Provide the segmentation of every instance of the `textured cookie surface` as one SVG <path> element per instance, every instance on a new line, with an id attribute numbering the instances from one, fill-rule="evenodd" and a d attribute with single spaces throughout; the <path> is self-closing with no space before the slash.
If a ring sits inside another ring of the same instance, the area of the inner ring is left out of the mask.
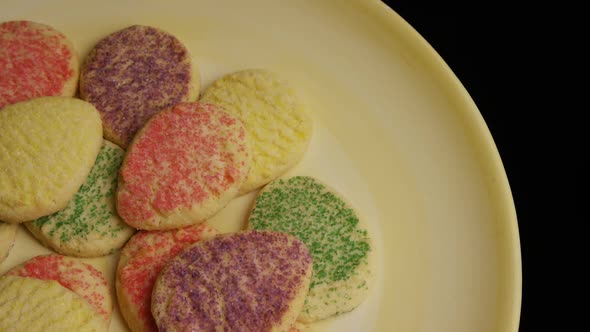
<path id="1" fill-rule="evenodd" d="M 0 179 L 0 220 L 7 222 L 25 222 L 53 213 L 64 208 L 80 187 L 94 164 L 102 142 L 102 128 L 99 114 L 91 104 L 78 99 L 63 97 L 42 97 L 7 106 L 0 113 Z"/>
<path id="2" fill-rule="evenodd" d="M 245 70 L 228 75 L 214 82 L 204 93 L 201 101 L 220 105 L 228 112 L 239 117 L 244 123 L 247 129 L 252 151 L 252 168 L 246 182 L 241 189 L 240 193 L 245 193 L 255 189 L 269 182 L 282 174 L 297 163 L 303 156 L 306 150 L 312 134 L 312 121 L 308 112 L 299 100 L 291 86 L 274 73 L 264 70 Z"/>
<path id="3" fill-rule="evenodd" d="M 108 284 L 103 274 L 91 265 L 82 262 L 76 259 L 54 254 L 37 256 L 20 265 L 15 267 L 6 273 L 8 275 L 56 281 L 62 286 L 72 291 L 89 303 L 105 322 L 110 322 L 113 304 Z"/>
<path id="4" fill-rule="evenodd" d="M 168 263 L 159 276 L 154 287 L 152 302 L 152 312 L 158 327 L 162 331 L 288 331 L 295 321 L 308 289 L 312 265 L 311 257 L 308 250 L 303 243 L 294 237 L 284 233 L 250 231 L 219 236 L 211 240 L 200 242 L 184 250 Z"/>
<path id="5" fill-rule="evenodd" d="M 14 243 L 14 241 L 18 227 L 18 224 L 10 224 L 0 221 L 0 263 L 5 260 L 9 253 Z"/>
<path id="6" fill-rule="evenodd" d="M 32 278 L 27 278 L 9 275 L 0 277 L 0 331 L 17 331 L 38 332 L 61 331 L 104 332 L 108 331 L 108 325 L 92 307 L 82 298 L 53 280 L 43 280 Z"/>
<path id="7" fill-rule="evenodd" d="M 129 225 L 141 229 L 171 229 L 200 223 L 226 205 L 236 194 L 246 177 L 250 166 L 249 151 L 246 140 L 246 131 L 239 120 L 213 105 L 194 103 L 181 103 L 173 108 L 164 110 L 155 115 L 137 135 L 127 152 L 119 177 L 117 197 L 117 209 L 119 214 Z"/>
<path id="8" fill-rule="evenodd" d="M 0 78 L 0 109 L 7 105 L 37 97 L 46 96 L 74 96 L 77 88 L 79 73 L 79 63 L 77 55 L 71 43 L 63 34 L 51 27 L 46 25 L 28 21 L 12 21 L 0 23 Z"/>
<path id="9" fill-rule="evenodd" d="M 116 145 L 105 140 L 97 157 L 96 162 L 85 181 L 66 208 L 51 215 L 40 218 L 34 221 L 25 223 L 26 227 L 43 243 L 60 253 L 67 255 L 81 257 L 93 257 L 106 255 L 122 247 L 133 234 L 135 230 L 122 221 L 116 212 L 115 205 L 115 195 L 118 172 L 124 156 L 124 151 Z"/>
<path id="10" fill-rule="evenodd" d="M 132 26 L 105 37 L 94 46 L 82 65 L 80 81 L 80 91 L 81 97 L 95 105 L 102 116 L 106 138 L 124 148 L 128 145 L 138 130 L 157 112 L 164 108 L 171 107 L 182 101 L 192 101 L 197 97 L 199 89 L 199 76 L 193 68 L 188 51 L 176 37 L 156 28 L 144 26 Z"/>
<path id="11" fill-rule="evenodd" d="M 337 194 L 312 177 L 294 177 L 286 180 L 280 179 L 272 182 L 259 193 L 249 219 L 249 229 L 265 229 L 289 233 L 301 239 L 310 249 L 314 262 L 314 270 L 309 292 L 299 319 L 304 322 L 311 322 L 354 309 L 366 297 L 370 275 L 369 256 L 371 248 L 369 236 L 366 229 L 362 228 L 355 212 Z"/>
<path id="12" fill-rule="evenodd" d="M 117 269 L 116 286 L 119 307 L 131 331 L 158 332 L 157 328 L 150 310 L 153 286 L 157 277 L 166 263 L 178 254 L 181 250 L 198 241 L 212 238 L 217 235 L 217 231 L 204 224 L 189 226 L 184 228 L 166 231 L 140 231 L 130 239 L 121 252 Z"/>

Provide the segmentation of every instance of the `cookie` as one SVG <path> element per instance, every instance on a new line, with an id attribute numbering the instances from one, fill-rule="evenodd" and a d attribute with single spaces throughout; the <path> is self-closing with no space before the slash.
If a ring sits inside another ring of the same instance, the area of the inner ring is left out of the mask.
<path id="1" fill-rule="evenodd" d="M 120 310 L 131 331 L 158 332 L 157 328 L 150 310 L 153 286 L 157 277 L 166 263 L 178 254 L 184 248 L 198 241 L 213 238 L 218 232 L 205 224 L 195 225 L 184 228 L 166 231 L 141 231 L 132 237 L 122 250 L 116 272 L 116 290 Z"/>
<path id="2" fill-rule="evenodd" d="M 171 107 L 182 101 L 192 101 L 197 98 L 200 87 L 200 79 L 196 67 L 191 62 L 191 57 L 187 49 L 176 37 L 162 30 L 152 27 L 135 25 L 111 34 L 97 43 L 83 62 L 80 79 L 80 94 L 82 98 L 94 104 L 102 116 L 105 138 L 126 149 L 138 130 L 156 113 L 162 109 Z"/>
<path id="3" fill-rule="evenodd" d="M 135 230 L 122 221 L 116 212 L 115 203 L 115 195 L 118 172 L 124 157 L 124 150 L 112 143 L 105 140 L 96 159 L 95 164 L 85 181 L 66 208 L 55 213 L 24 224 L 34 236 L 47 246 L 60 253 L 66 255 L 80 257 L 94 257 L 107 255 L 122 247 L 133 234 Z"/>
<path id="4" fill-rule="evenodd" d="M 64 208 L 81 186 L 93 166 L 102 143 L 102 128 L 99 114 L 91 104 L 81 100 L 67 97 L 42 97 L 7 106 L 0 113 L 0 198 L 0 220 L 12 223 L 19 223 L 32 220 L 58 211 Z"/>
<path id="5" fill-rule="evenodd" d="M 303 243 L 296 238 L 285 233 L 250 231 L 218 236 L 210 240 L 198 242 L 181 252 L 166 265 L 157 279 L 154 287 L 152 301 L 152 312 L 159 330 L 164 331 L 288 331 L 294 323 L 308 290 L 312 266 L 312 261 L 308 250 Z"/>
<path id="6" fill-rule="evenodd" d="M 360 304 L 367 294 L 371 274 L 369 257 L 371 249 L 371 242 L 367 230 L 362 226 L 356 213 L 339 195 L 312 177 L 297 176 L 292 178 L 273 181 L 259 193 L 247 224 L 250 229 L 279 231 L 288 233 L 297 237 L 307 245 L 313 257 L 313 274 L 309 292 L 302 311 L 299 320 L 308 323 L 351 310 Z"/>
<path id="7" fill-rule="evenodd" d="M 76 259 L 54 254 L 37 256 L 12 269 L 5 274 L 8 275 L 46 280 L 54 280 L 64 287 L 70 290 L 78 295 L 90 304 L 93 310 L 97 312 L 106 323 L 110 322 L 113 305 L 112 298 L 108 284 L 103 274 L 91 265 L 82 262 Z"/>
<path id="8" fill-rule="evenodd" d="M 246 132 L 242 123 L 236 118 L 221 110 L 215 105 L 195 103 L 182 103 L 172 108 L 166 109 L 153 116 L 143 129 L 138 133 L 128 150 L 120 171 L 117 195 L 117 211 L 126 223 L 138 229 L 157 230 L 172 229 L 200 223 L 226 205 L 236 194 L 246 177 L 250 166 L 249 151 L 246 140 Z"/>
<path id="9" fill-rule="evenodd" d="M 7 275 L 0 278 L 0 331 L 17 331 L 38 332 L 59 331 L 104 332 L 108 331 L 108 325 L 92 307 L 81 297 L 53 280 L 44 280 Z"/>
<path id="10" fill-rule="evenodd" d="M 283 174 L 301 160 L 306 150 L 312 134 L 312 120 L 307 110 L 299 100 L 293 88 L 284 80 L 274 73 L 266 70 L 257 69 L 237 72 L 223 77 L 216 81 L 204 92 L 201 102 L 213 103 L 223 106 L 224 110 L 240 118 L 246 126 L 252 149 L 252 168 L 249 175 L 240 192 L 245 193 L 258 188 Z"/>
<path id="11" fill-rule="evenodd" d="M 18 224 L 10 224 L 0 221 L 0 263 L 6 259 L 14 243 L 14 241 L 18 227 Z"/>
<path id="12" fill-rule="evenodd" d="M 77 90 L 79 74 L 79 62 L 77 54 L 71 42 L 62 33 L 47 25 L 28 21 L 11 21 L 0 24 L 0 82 L 0 109 L 5 106 L 37 97 L 48 96 L 74 96 Z"/>

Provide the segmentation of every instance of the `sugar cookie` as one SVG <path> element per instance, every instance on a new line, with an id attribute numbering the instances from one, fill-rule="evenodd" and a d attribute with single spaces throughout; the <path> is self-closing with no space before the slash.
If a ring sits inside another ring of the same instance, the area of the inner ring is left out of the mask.
<path id="1" fill-rule="evenodd" d="M 199 75 L 185 46 L 175 36 L 154 27 L 135 25 L 111 34 L 97 43 L 83 62 L 80 79 L 80 94 L 82 98 L 94 104 L 102 116 L 105 138 L 126 149 L 138 130 L 156 113 L 164 108 L 171 107 L 182 101 L 192 101 L 196 99 L 200 86 Z"/>
<path id="2" fill-rule="evenodd" d="M 257 69 L 237 72 L 221 78 L 208 87 L 204 93 L 201 102 L 213 103 L 223 106 L 224 110 L 240 118 L 245 124 L 252 149 L 252 167 L 249 176 L 239 192 L 244 193 L 254 190 L 280 176 L 300 161 L 306 150 L 312 134 L 312 119 L 290 85 L 274 73 L 266 70 Z"/>
<path id="3" fill-rule="evenodd" d="M 309 248 L 314 260 L 313 274 L 309 293 L 299 319 L 303 322 L 313 322 L 340 313 L 350 311 L 360 304 L 367 294 L 370 275 L 369 256 L 371 249 L 369 234 L 360 224 L 355 211 L 334 192 L 312 177 L 297 176 L 292 178 L 276 180 L 264 188 L 256 199 L 255 204 L 249 219 L 249 228 L 261 230 L 265 229 L 289 233 L 301 239 Z"/>
<path id="4" fill-rule="evenodd" d="M 63 34 L 51 27 L 43 24 L 27 21 L 11 21 L 0 23 L 0 109 L 7 105 L 42 96 L 74 96 L 77 90 L 79 73 L 79 60 L 71 42 Z"/>
<path id="5" fill-rule="evenodd" d="M 85 181 L 66 208 L 55 213 L 24 224 L 32 234 L 43 243 L 61 254 L 80 257 L 94 257 L 106 255 L 122 247 L 133 234 L 135 230 L 122 221 L 116 212 L 115 205 L 115 194 L 118 172 L 124 156 L 124 151 L 116 145 L 105 140 L 97 157 L 96 162 Z"/>
<path id="6" fill-rule="evenodd" d="M 64 287 L 74 292 L 88 302 L 91 306 L 102 318 L 106 323 L 110 322 L 113 305 L 112 297 L 110 291 L 109 286 L 103 274 L 98 270 L 92 266 L 70 257 L 54 254 L 37 256 L 15 267 L 5 274 L 9 275 L 46 280 L 55 280 Z"/>
<path id="7" fill-rule="evenodd" d="M 157 277 L 165 264 L 178 254 L 182 249 L 199 241 L 212 238 L 219 233 L 205 224 L 166 231 L 141 231 L 132 237 L 122 250 L 117 268 L 116 283 L 117 298 L 121 312 L 131 331 L 140 332 L 158 331 L 150 310 L 153 286 Z"/>
<path id="8" fill-rule="evenodd" d="M 117 211 L 126 223 L 136 228 L 149 230 L 178 228 L 202 222 L 227 204 L 236 194 L 246 177 L 250 166 L 249 151 L 246 140 L 246 132 L 242 123 L 236 118 L 220 110 L 216 105 L 193 103 L 182 103 L 172 108 L 163 110 L 154 116 L 138 134 L 128 149 L 120 172 L 117 196 Z"/>
<path id="9" fill-rule="evenodd" d="M 152 300 L 152 311 L 158 328 L 163 331 L 189 331 L 193 330 L 214 331 L 288 331 L 293 325 L 302 305 L 308 289 L 312 266 L 312 261 L 308 250 L 300 240 L 285 233 L 252 231 L 222 235 L 206 241 L 202 241 L 182 251 L 165 266 L 155 283 Z"/>
<path id="10" fill-rule="evenodd" d="M 82 100 L 65 97 L 42 97 L 7 106 L 0 113 L 0 198 L 0 220 L 13 223 L 18 223 L 33 220 L 60 210 L 64 208 L 81 186 L 93 166 L 102 143 L 102 128 L 99 114 L 92 105 Z"/>
<path id="11" fill-rule="evenodd" d="M 60 331 L 101 332 L 108 332 L 108 325 L 92 307 L 81 297 L 53 280 L 44 280 L 7 275 L 0 278 L 0 331 L 18 331 L 37 332 Z"/>

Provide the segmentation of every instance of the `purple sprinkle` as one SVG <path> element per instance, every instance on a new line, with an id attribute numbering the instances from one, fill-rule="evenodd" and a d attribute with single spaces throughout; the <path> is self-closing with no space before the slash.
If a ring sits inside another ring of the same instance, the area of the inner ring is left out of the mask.
<path id="1" fill-rule="evenodd" d="M 109 128 L 125 148 L 139 129 L 157 112 L 164 108 L 171 107 L 187 98 L 191 81 L 191 60 L 188 52 L 178 39 L 163 31 L 148 26 L 132 26 L 110 35 L 98 42 L 87 58 L 83 67 L 80 89 L 82 97 L 93 104 L 101 114 L 105 127 Z"/>
<path id="2" fill-rule="evenodd" d="M 304 278 L 312 269 L 311 257 L 305 245 L 297 239 L 284 233 L 261 231 L 247 231 L 223 236 L 191 246 L 181 253 L 162 271 L 161 280 L 155 291 L 155 318 L 160 329 L 195 330 L 214 330 L 220 326 L 225 330 L 254 331 L 269 331 L 273 325 L 279 324 L 282 317 L 290 308 L 290 304 L 301 287 L 305 287 Z"/>

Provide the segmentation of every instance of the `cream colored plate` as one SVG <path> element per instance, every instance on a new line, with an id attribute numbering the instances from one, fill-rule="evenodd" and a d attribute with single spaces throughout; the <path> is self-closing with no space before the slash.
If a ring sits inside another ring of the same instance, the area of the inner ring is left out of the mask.
<path id="1" fill-rule="evenodd" d="M 83 57 L 102 36 L 132 24 L 152 25 L 169 31 L 184 41 L 201 67 L 204 87 L 223 74 L 244 68 L 261 67 L 277 71 L 298 86 L 315 114 L 315 133 L 305 160 L 290 173 L 316 176 L 339 191 L 358 208 L 376 239 L 376 278 L 369 298 L 355 311 L 313 326 L 313 331 L 517 331 L 521 297 L 521 265 L 517 222 L 509 185 L 493 140 L 478 110 L 461 84 L 434 50 L 399 16 L 377 0 L 220 1 L 216 0 L 156 1 L 91 1 L 4 1 L 0 5 L 0 20 L 27 19 L 52 25 L 70 37 Z M 12 253 L 0 267 L 0 273 L 32 256 L 48 252 L 21 227 Z M 249 195 L 235 201 L 210 222 L 226 232 L 243 226 L 245 215 L 253 196 Z M 107 273 L 112 284 L 116 257 L 88 260 Z M 125 331 L 125 326 L 117 310 L 110 331 Z"/>

